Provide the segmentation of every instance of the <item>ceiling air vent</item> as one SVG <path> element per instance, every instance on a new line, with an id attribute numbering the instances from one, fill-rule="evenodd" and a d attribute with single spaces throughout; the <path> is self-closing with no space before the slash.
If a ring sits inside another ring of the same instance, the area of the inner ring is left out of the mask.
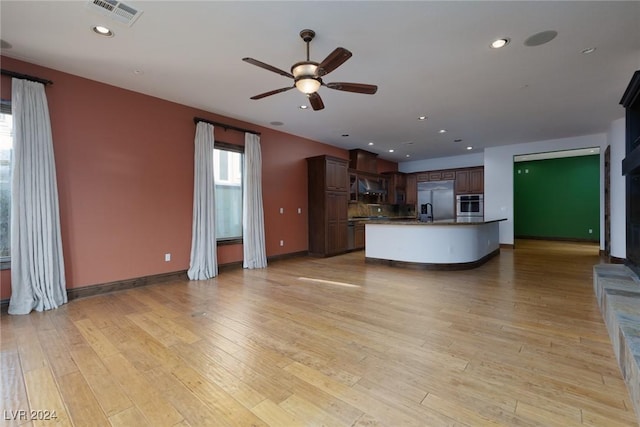
<path id="1" fill-rule="evenodd" d="M 91 0 L 86 3 L 87 8 L 106 16 L 118 22 L 123 23 L 129 26 L 133 25 L 133 24 L 142 13 L 142 11 L 134 8 L 122 2 L 115 0 Z"/>

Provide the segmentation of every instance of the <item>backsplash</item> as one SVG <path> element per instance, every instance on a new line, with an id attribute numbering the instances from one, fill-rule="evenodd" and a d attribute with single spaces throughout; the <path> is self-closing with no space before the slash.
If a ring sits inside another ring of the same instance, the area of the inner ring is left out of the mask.
<path id="1" fill-rule="evenodd" d="M 416 214 L 414 205 L 401 205 L 379 204 L 368 204 L 360 202 L 355 203 L 350 203 L 348 209 L 348 218 L 359 217 L 373 217 L 377 216 L 396 217 L 415 217 Z"/>

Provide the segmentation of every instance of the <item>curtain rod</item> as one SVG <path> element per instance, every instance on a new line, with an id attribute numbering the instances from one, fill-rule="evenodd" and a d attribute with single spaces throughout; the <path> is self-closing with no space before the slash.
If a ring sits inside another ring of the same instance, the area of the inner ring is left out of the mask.
<path id="1" fill-rule="evenodd" d="M 215 126 L 219 126 L 227 130 L 229 129 L 234 130 L 241 132 L 245 132 L 257 135 L 261 135 L 261 133 L 256 131 L 241 128 L 213 121 L 202 118 L 196 117 L 194 117 L 194 123 L 196 124 L 199 122 L 203 122 L 211 124 Z"/>
<path id="2" fill-rule="evenodd" d="M 19 73 L 4 69 L 0 69 L 2 75 L 6 75 L 12 77 L 33 81 L 44 84 L 45 85 L 49 85 L 53 84 L 53 82 L 49 80 L 24 74 Z"/>

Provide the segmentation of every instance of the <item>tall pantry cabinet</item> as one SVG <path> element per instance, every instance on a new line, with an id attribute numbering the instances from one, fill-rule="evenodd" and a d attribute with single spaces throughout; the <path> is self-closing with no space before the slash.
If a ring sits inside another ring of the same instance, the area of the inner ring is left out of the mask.
<path id="1" fill-rule="evenodd" d="M 308 202 L 309 224 L 309 254 L 316 256 L 327 256 L 336 255 L 347 251 L 348 215 L 349 189 L 348 160 L 324 155 L 307 158 L 308 172 Z"/>

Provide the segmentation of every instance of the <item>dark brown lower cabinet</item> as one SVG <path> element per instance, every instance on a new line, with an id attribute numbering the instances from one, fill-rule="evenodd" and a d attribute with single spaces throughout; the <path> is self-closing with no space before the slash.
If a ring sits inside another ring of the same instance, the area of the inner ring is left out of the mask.
<path id="1" fill-rule="evenodd" d="M 328 192 L 326 196 L 327 198 L 327 209 L 328 213 L 327 220 L 327 239 L 325 255 L 332 255 L 345 252 L 348 248 L 348 203 L 349 197 L 346 192 Z"/>
<path id="2" fill-rule="evenodd" d="M 354 245 L 355 249 L 364 249 L 365 247 L 365 224 L 363 223 L 359 223 L 355 225 Z"/>

